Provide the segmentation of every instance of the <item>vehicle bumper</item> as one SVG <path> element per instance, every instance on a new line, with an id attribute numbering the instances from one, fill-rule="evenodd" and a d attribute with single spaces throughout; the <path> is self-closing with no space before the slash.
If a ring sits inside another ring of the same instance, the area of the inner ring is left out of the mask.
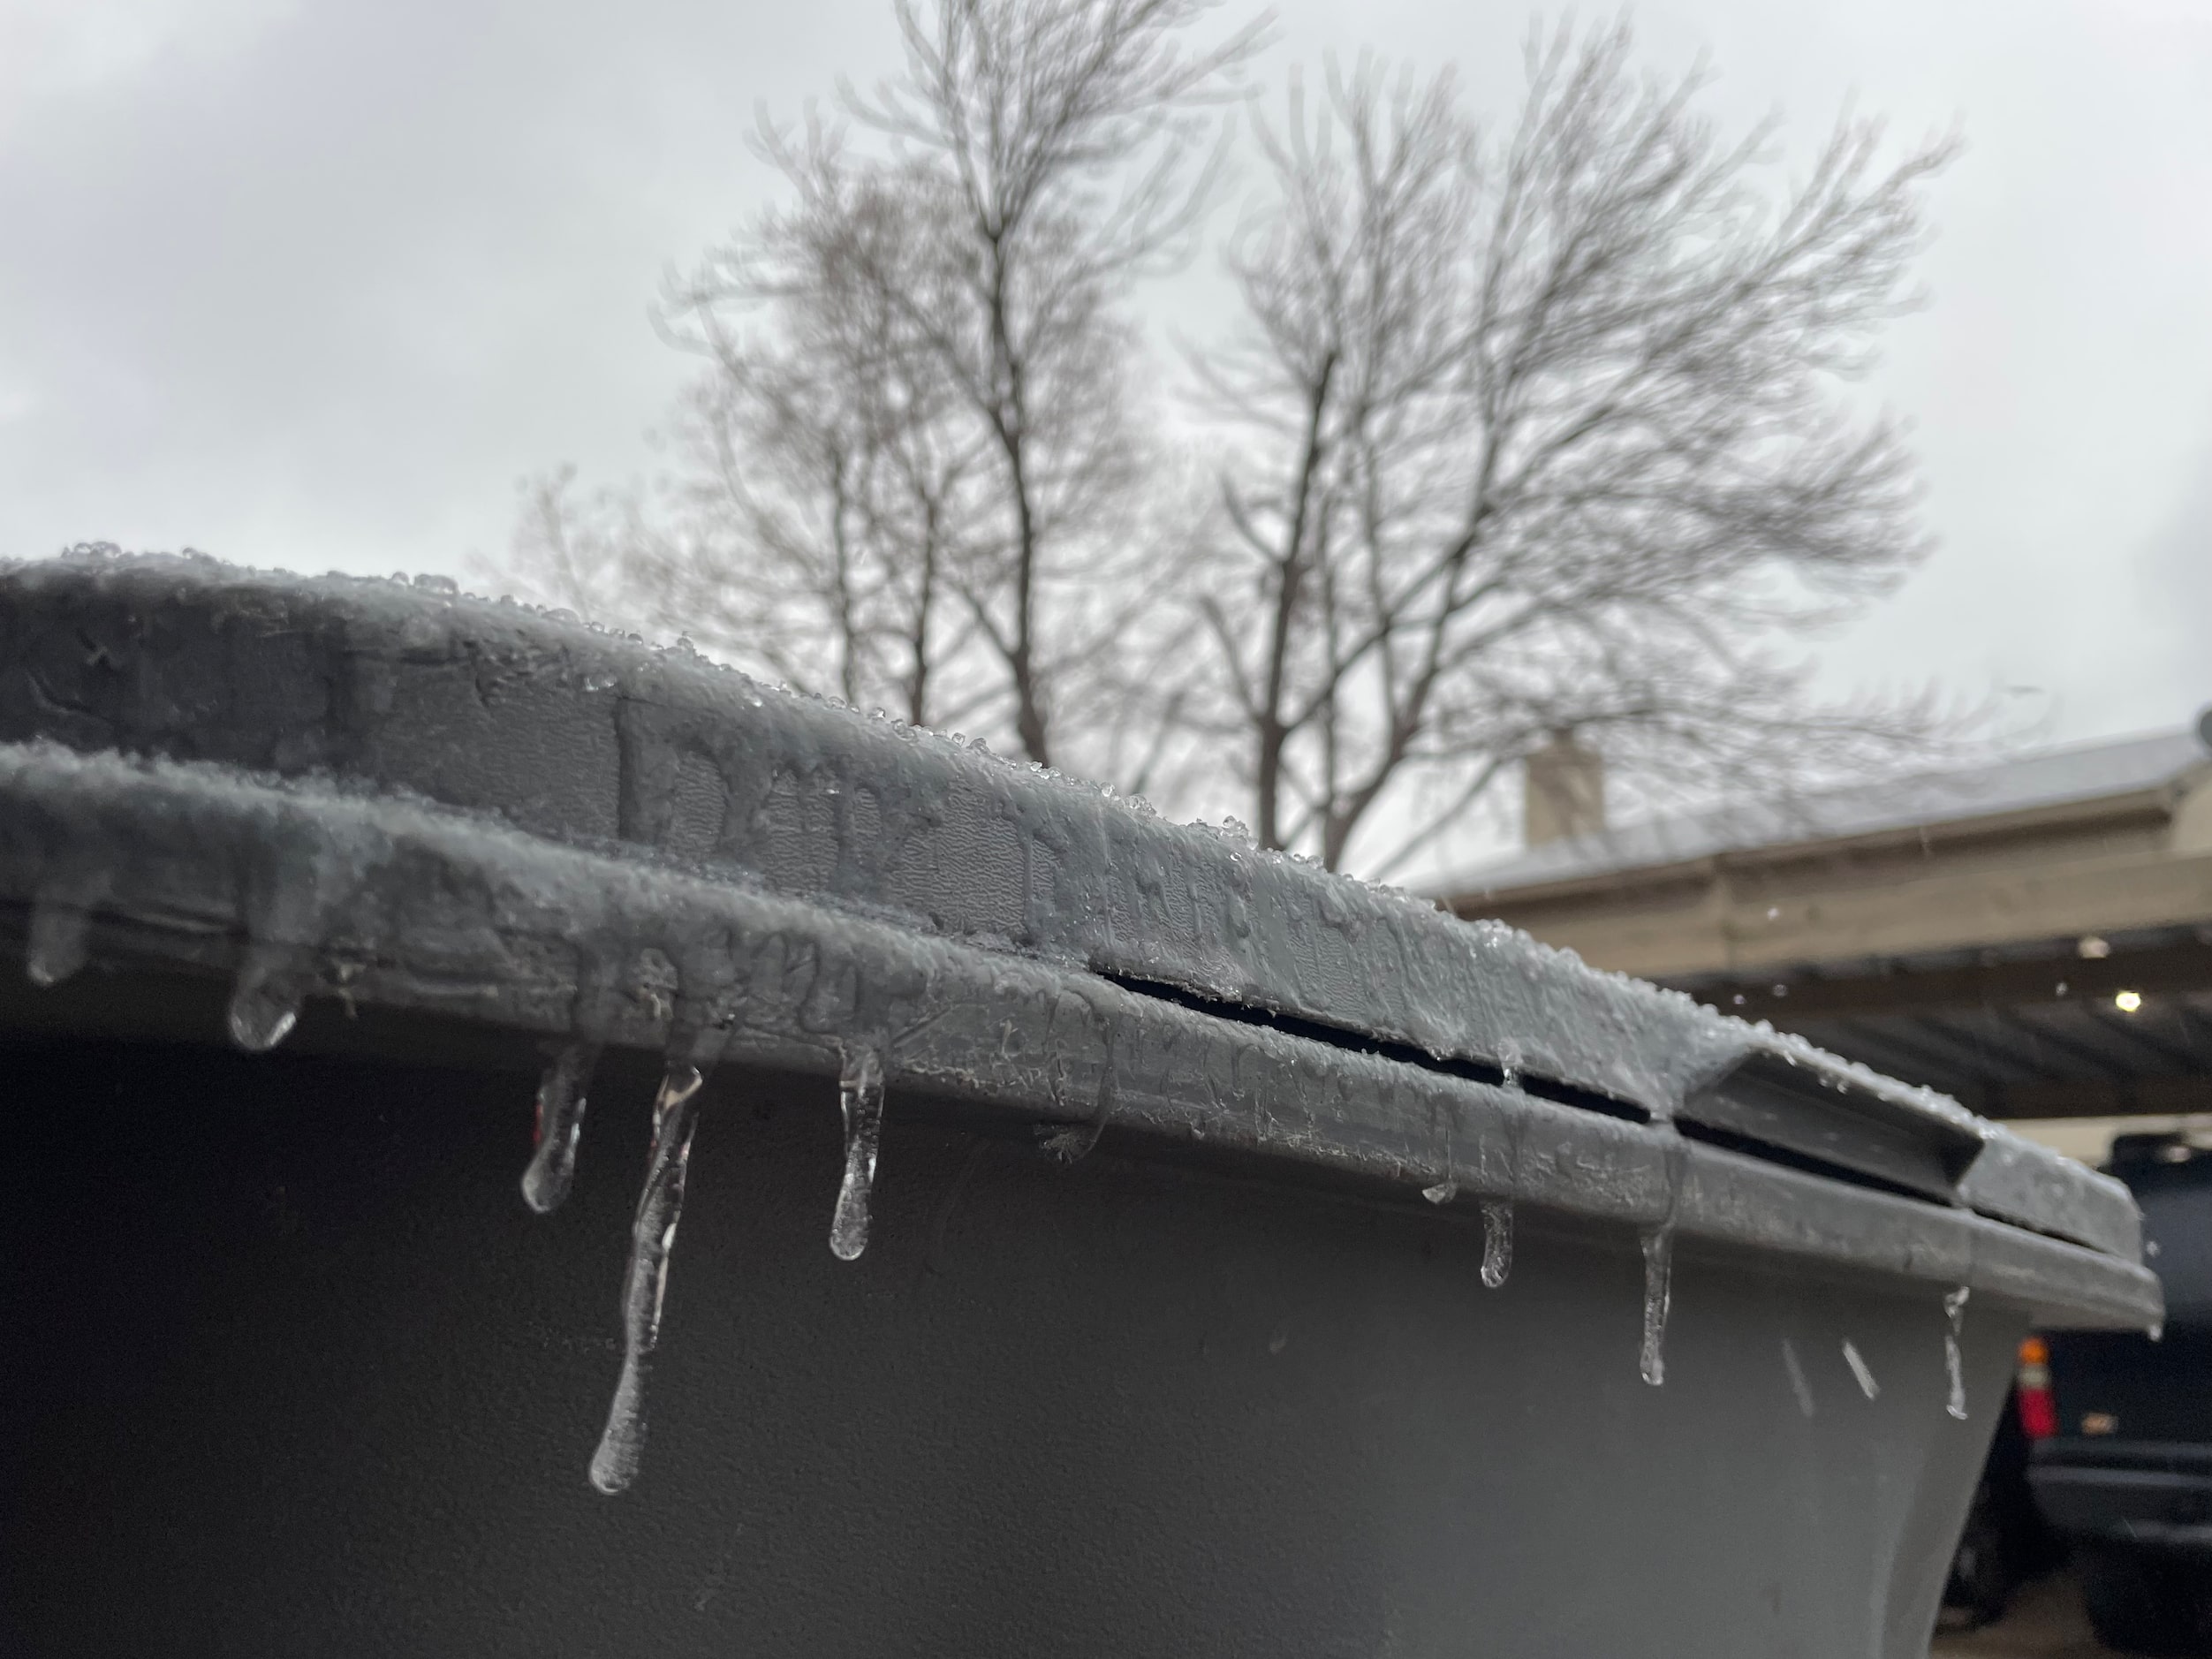
<path id="1" fill-rule="evenodd" d="M 2027 1473 L 2037 1505 L 2049 1525 L 2068 1535 L 2212 1555 L 2212 1447 L 2099 1447 L 2099 1461 L 2059 1443 L 2049 1443 Z"/>

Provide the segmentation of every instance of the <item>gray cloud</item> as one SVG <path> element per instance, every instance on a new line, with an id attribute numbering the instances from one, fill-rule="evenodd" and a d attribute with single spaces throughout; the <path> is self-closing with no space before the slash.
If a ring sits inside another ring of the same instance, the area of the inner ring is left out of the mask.
<path id="1" fill-rule="evenodd" d="M 448 569 L 505 541 L 517 473 L 566 458 L 606 479 L 650 464 L 642 436 L 686 370 L 645 325 L 658 276 L 751 211 L 769 185 L 743 145 L 758 100 L 792 114 L 843 71 L 875 73 L 894 50 L 883 0 L 774 6 L 685 0 L 342 0 L 295 7 L 272 0 L 13 0 L 0 38 L 0 554 L 36 554 L 89 535 L 305 567 Z M 1972 149 L 1940 187 L 1930 310 L 1900 326 L 1869 395 L 1917 417 L 1943 553 L 1901 596 L 1826 649 L 1838 680 L 1894 678 L 1939 667 L 1972 690 L 1996 682 L 2049 685 L 2065 735 L 2176 723 L 2212 693 L 2212 662 L 2177 639 L 2184 605 L 2212 616 L 2203 541 L 2212 422 L 2212 14 L 2177 0 L 1926 5 L 1923 0 L 1679 0 L 1642 11 L 1644 42 L 1662 68 L 1708 53 L 1721 72 L 1714 107 L 1739 122 L 1781 106 L 1799 156 L 1851 95 L 1906 133 L 1962 124 Z M 1517 86 L 1523 8 L 1405 0 L 1353 8 L 1295 0 L 1266 71 L 1368 46 L 1426 64 L 1458 60 L 1473 97 L 1496 106 Z M 1213 292 L 1201 271 L 1155 296 L 1163 322 L 1205 314 Z"/>

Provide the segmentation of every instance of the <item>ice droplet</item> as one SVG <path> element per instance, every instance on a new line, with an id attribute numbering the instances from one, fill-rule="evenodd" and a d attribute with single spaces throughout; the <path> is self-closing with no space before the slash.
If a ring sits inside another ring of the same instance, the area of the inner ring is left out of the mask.
<path id="1" fill-rule="evenodd" d="M 847 1056 L 840 1079 L 840 1102 L 845 1133 L 845 1163 L 830 1231 L 830 1250 L 837 1258 L 849 1261 L 858 1259 L 866 1248 L 869 1223 L 869 1205 L 881 1131 L 884 1090 L 881 1057 L 874 1048 L 864 1048 Z"/>
<path id="2" fill-rule="evenodd" d="M 1787 1337 L 1782 1338 L 1781 1348 L 1784 1366 L 1801 1414 L 1809 1420 L 1816 1414 L 1816 1406 L 1811 1390 L 1793 1344 Z"/>
<path id="3" fill-rule="evenodd" d="M 652 1148 L 633 1223 L 623 1301 L 625 1356 L 606 1426 L 590 1464 L 590 1480 L 598 1491 L 612 1496 L 626 1489 L 639 1470 L 645 1436 L 644 1393 L 650 1358 L 656 1344 L 663 1305 L 670 1257 L 679 1220 L 703 1075 L 694 1066 L 678 1064 L 665 1072 L 655 1102 Z"/>
<path id="4" fill-rule="evenodd" d="M 1457 1196 L 1458 1187 L 1456 1182 L 1445 1180 L 1422 1189 L 1421 1196 L 1431 1204 L 1442 1206 L 1450 1202 Z"/>
<path id="5" fill-rule="evenodd" d="M 1946 1410 L 1950 1417 L 1964 1421 L 1967 1416 L 1960 1341 L 1964 1314 L 1970 1294 L 1970 1287 L 1961 1286 L 1944 1295 L 1943 1305 L 1946 1315 L 1945 1353 L 1948 1385 Z"/>
<path id="6" fill-rule="evenodd" d="M 1645 1274 L 1640 1372 L 1642 1381 L 1654 1387 L 1664 1385 L 1663 1346 L 1666 1325 L 1670 1306 L 1670 1272 L 1674 1228 L 1670 1223 L 1643 1231 L 1641 1239 Z"/>
<path id="7" fill-rule="evenodd" d="M 1513 1248 L 1513 1208 L 1510 1200 L 1485 1200 L 1481 1208 L 1484 1231 L 1484 1250 L 1481 1270 L 1481 1283 L 1491 1291 L 1502 1287 L 1511 1270 Z"/>
<path id="8" fill-rule="evenodd" d="M 549 1213 L 563 1203 L 572 1185 L 575 1154 L 587 1103 L 586 1090 L 600 1054 L 597 1043 L 576 1043 L 564 1046 L 542 1074 L 536 1095 L 534 1152 L 520 1180 L 526 1203 L 538 1214 Z"/>
<path id="9" fill-rule="evenodd" d="M 293 970 L 290 951 L 281 946 L 259 943 L 250 947 L 235 981 L 227 1014 L 228 1031 L 237 1045 L 249 1052 L 263 1052 L 276 1047 L 295 1026 L 304 992 Z"/>
<path id="10" fill-rule="evenodd" d="M 33 909 L 27 932 L 25 961 L 27 975 L 34 984 L 44 989 L 60 984 L 82 968 L 87 958 L 90 916 L 84 908 L 53 903 L 39 903 Z"/>
<path id="11" fill-rule="evenodd" d="M 111 875 L 107 864 L 64 850 L 57 861 L 57 867 L 41 881 L 34 894 L 26 937 L 25 970 L 32 983 L 42 989 L 55 987 L 75 974 L 87 964 L 92 912 L 108 898 Z"/>
<path id="12" fill-rule="evenodd" d="M 1878 1397 L 1880 1390 L 1879 1386 L 1871 1371 L 1853 1343 L 1847 1339 L 1842 1343 L 1842 1353 L 1867 1399 L 1873 1400 Z"/>
<path id="13" fill-rule="evenodd" d="M 1042 1150 L 1062 1163 L 1072 1163 L 1088 1155 L 1097 1147 L 1111 1117 L 1115 1102 L 1115 1076 L 1110 1036 L 1108 1061 L 1102 1076 L 1097 1102 L 1090 1120 L 1081 1126 L 1056 1123 L 1036 1125 Z"/>

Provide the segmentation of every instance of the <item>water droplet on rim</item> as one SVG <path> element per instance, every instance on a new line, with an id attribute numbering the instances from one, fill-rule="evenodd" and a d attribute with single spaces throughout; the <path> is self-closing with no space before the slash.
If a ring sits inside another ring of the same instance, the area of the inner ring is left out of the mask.
<path id="1" fill-rule="evenodd" d="M 1508 1200 L 1489 1200 L 1481 1205 L 1484 1231 L 1484 1253 L 1480 1274 L 1484 1286 L 1494 1291 L 1503 1286 L 1511 1272 L 1513 1251 L 1513 1206 Z"/>
<path id="2" fill-rule="evenodd" d="M 228 1032 L 239 1047 L 249 1052 L 265 1052 L 277 1046 L 295 1028 L 305 991 L 290 959 L 292 952 L 283 947 L 257 944 L 250 948 L 235 981 L 227 1012 Z"/>

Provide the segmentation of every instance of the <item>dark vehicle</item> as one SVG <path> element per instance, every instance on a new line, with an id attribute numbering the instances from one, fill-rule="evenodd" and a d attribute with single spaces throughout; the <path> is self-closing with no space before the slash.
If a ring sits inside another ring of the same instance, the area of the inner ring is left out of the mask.
<path id="1" fill-rule="evenodd" d="M 2029 1478 L 2043 1516 L 2075 1543 L 2090 1620 L 2102 1640 L 2123 1650 L 2150 1654 L 2212 1653 L 2212 1149 L 2177 1136 L 2134 1135 L 2117 1139 L 2110 1169 L 2132 1188 L 2143 1212 L 2147 1254 L 2166 1289 L 2167 1326 L 2157 1337 L 2113 1331 L 2062 1333 L 2049 1337 L 2050 1395 L 2043 1436 L 2034 1444 Z"/>
<path id="2" fill-rule="evenodd" d="M 2064 1549 L 2036 1510 L 2028 1479 L 2032 1442 L 2027 1429 L 2049 1412 L 2045 1339 L 2030 1337 L 2019 1351 L 2021 1382 L 1999 1417 L 1987 1459 L 1955 1551 L 1943 1596 L 1944 1606 L 1970 1628 L 1994 1622 L 2004 1614 L 2018 1587 L 2059 1565 Z"/>

